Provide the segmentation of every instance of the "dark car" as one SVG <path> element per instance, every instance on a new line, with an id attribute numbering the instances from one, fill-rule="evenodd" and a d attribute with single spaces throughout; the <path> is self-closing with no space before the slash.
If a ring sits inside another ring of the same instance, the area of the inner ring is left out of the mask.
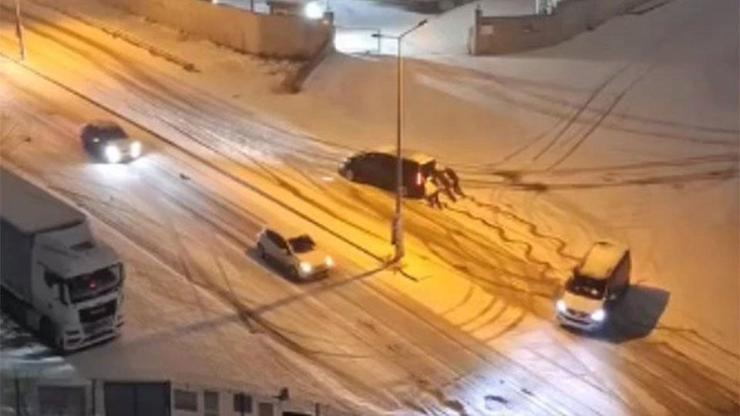
<path id="1" fill-rule="evenodd" d="M 142 151 L 142 146 L 139 141 L 131 139 L 122 127 L 115 123 L 110 121 L 94 121 L 88 123 L 83 126 L 80 132 L 80 139 L 85 150 L 95 158 L 110 163 L 116 163 L 133 160 L 139 157 Z"/>
<path id="2" fill-rule="evenodd" d="M 350 181 L 372 185 L 382 189 L 395 192 L 396 188 L 396 172 L 397 160 L 394 148 L 384 148 L 378 150 L 359 153 L 347 159 L 339 169 L 339 173 Z M 402 181 L 405 188 L 405 196 L 413 198 L 424 198 L 424 184 L 427 178 L 435 172 L 436 160 L 432 157 L 418 152 L 406 151 L 401 154 L 403 158 L 402 171 Z"/>

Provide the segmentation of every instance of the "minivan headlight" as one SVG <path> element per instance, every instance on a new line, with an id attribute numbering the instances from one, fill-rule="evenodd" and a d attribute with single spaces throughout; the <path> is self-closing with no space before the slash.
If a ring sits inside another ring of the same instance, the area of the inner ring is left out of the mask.
<path id="1" fill-rule="evenodd" d="M 138 158 L 141 154 L 142 150 L 142 146 L 141 142 L 137 141 L 134 141 L 130 146 L 130 151 L 129 151 L 132 158 Z"/>
<path id="2" fill-rule="evenodd" d="M 104 155 L 107 162 L 112 163 L 117 163 L 121 161 L 122 155 L 120 149 L 115 145 L 110 144 L 106 146 L 104 150 Z"/>
<path id="3" fill-rule="evenodd" d="M 605 311 L 603 309 L 599 309 L 595 311 L 590 315 L 590 316 L 592 320 L 597 322 L 601 322 L 605 319 L 606 315 Z"/>

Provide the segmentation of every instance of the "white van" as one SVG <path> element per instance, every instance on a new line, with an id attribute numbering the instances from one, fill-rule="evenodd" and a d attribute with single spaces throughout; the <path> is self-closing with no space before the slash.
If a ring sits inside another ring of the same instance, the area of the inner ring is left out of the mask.
<path id="1" fill-rule="evenodd" d="M 623 296 L 629 286 L 631 263 L 629 249 L 625 245 L 607 241 L 599 241 L 593 245 L 566 283 L 561 297 L 556 302 L 557 318 L 561 324 L 589 331 L 597 330 L 608 320 L 608 311 L 610 304 Z"/>

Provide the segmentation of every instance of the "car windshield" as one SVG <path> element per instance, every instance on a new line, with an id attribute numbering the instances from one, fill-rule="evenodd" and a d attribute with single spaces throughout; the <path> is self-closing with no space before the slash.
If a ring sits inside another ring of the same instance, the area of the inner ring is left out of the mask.
<path id="1" fill-rule="evenodd" d="M 292 249 L 296 253 L 305 253 L 311 251 L 315 248 L 315 242 L 307 235 L 302 235 L 295 238 L 289 239 L 289 243 Z"/>
<path id="2" fill-rule="evenodd" d="M 107 126 L 99 129 L 99 136 L 104 139 L 122 139 L 127 137 L 126 134 L 122 128 L 117 126 Z"/>
<path id="3" fill-rule="evenodd" d="M 576 275 L 567 282 L 566 287 L 567 290 L 572 293 L 585 296 L 594 299 L 603 299 L 606 286 L 606 281 L 601 279 L 595 279 L 584 276 Z"/>
<path id="4" fill-rule="evenodd" d="M 77 276 L 67 281 L 67 286 L 71 302 L 76 303 L 101 295 L 114 289 L 119 285 L 120 279 L 120 266 L 116 266 L 100 269 L 89 274 L 85 274 Z"/>

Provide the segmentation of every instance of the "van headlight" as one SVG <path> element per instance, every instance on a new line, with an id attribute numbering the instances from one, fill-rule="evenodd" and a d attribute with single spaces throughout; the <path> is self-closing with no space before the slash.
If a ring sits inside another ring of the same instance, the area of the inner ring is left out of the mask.
<path id="1" fill-rule="evenodd" d="M 115 145 L 110 144 L 105 147 L 104 151 L 104 155 L 107 162 L 112 163 L 117 163 L 121 161 L 122 155 L 120 149 Z"/>
<path id="2" fill-rule="evenodd" d="M 299 268 L 301 273 L 305 275 L 306 275 L 312 272 L 313 268 L 311 264 L 310 263 L 305 261 L 301 261 L 299 264 Z"/>
<path id="3" fill-rule="evenodd" d="M 333 267 L 335 263 L 334 262 L 333 258 L 329 256 L 326 256 L 325 261 L 325 265 L 328 267 Z"/>
<path id="4" fill-rule="evenodd" d="M 567 308 L 567 306 L 564 300 L 563 299 L 559 299 L 556 303 L 556 308 L 559 312 L 563 313 L 566 312 Z"/>
<path id="5" fill-rule="evenodd" d="M 130 146 L 129 152 L 132 158 L 138 158 L 141 154 L 142 150 L 142 146 L 141 142 L 137 141 L 134 141 Z"/>
<path id="6" fill-rule="evenodd" d="M 599 309 L 595 311 L 590 315 L 590 316 L 592 320 L 597 322 L 601 322 L 605 319 L 606 315 L 605 311 L 603 309 Z"/>

